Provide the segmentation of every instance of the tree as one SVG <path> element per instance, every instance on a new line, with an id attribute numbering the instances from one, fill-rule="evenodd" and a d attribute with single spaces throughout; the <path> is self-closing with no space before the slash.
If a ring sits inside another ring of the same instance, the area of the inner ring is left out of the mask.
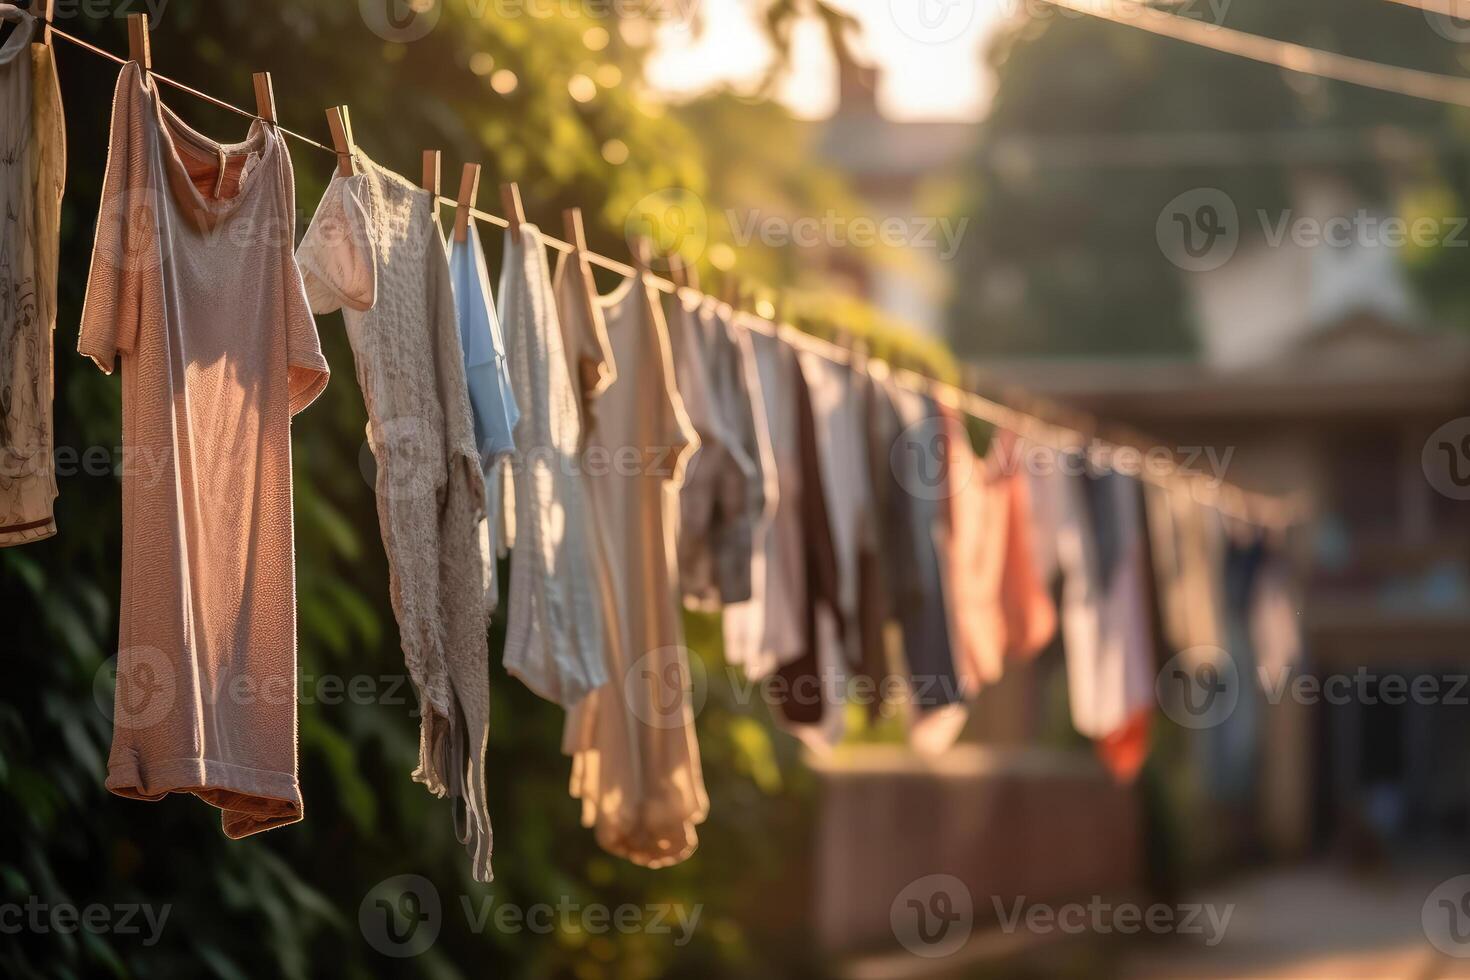
<path id="1" fill-rule="evenodd" d="M 956 279 L 974 285 L 955 294 L 951 336 L 963 355 L 1183 353 L 1195 346 L 1180 270 L 1166 260 L 1155 237 L 1155 223 L 1167 202 L 1191 188 L 1216 187 L 1230 195 L 1242 217 L 1242 246 L 1261 234 L 1257 211 L 1277 214 L 1292 206 L 1291 181 L 1304 172 L 1325 173 L 1350 181 L 1365 201 L 1404 216 L 1463 214 L 1467 197 L 1465 110 L 1299 75 L 1045 5 L 1029 5 L 994 41 L 987 58 L 1000 83 L 989 115 L 981 127 L 967 211 L 973 218 Z M 1223 7 L 1226 27 L 1380 61 L 1451 74 L 1462 73 L 1464 26 L 1381 0 L 1278 2 L 1241 0 Z M 1403 258 L 1435 310 L 1459 320 L 1470 308 L 1456 251 L 1444 246 L 1404 249 Z M 1218 7 L 1161 4 L 1156 16 L 1213 17 Z"/>

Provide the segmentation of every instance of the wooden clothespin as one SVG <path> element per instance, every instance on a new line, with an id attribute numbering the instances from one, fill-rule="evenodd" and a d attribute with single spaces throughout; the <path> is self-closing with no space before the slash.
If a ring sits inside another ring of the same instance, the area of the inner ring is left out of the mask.
<path id="1" fill-rule="evenodd" d="M 579 252 L 587 252 L 587 247 L 583 217 L 580 208 L 573 207 L 563 210 L 563 216 L 564 230 L 569 243 Z"/>
<path id="2" fill-rule="evenodd" d="M 454 231 L 455 242 L 467 242 L 469 233 L 470 210 L 475 207 L 478 193 L 481 165 L 467 162 L 463 167 L 457 203 Z"/>
<path id="3" fill-rule="evenodd" d="M 564 231 L 567 241 L 575 248 L 574 257 L 583 264 L 582 269 L 588 277 L 584 285 L 584 312 L 588 319 L 589 324 L 599 324 L 599 312 L 594 294 L 595 286 L 590 277 L 590 269 L 586 264 L 585 256 L 588 250 L 582 212 L 577 206 L 563 210 Z"/>
<path id="4" fill-rule="evenodd" d="M 52 41 L 51 25 L 54 17 L 55 0 L 38 0 L 35 4 L 35 15 L 41 19 L 42 23 L 41 43 L 45 45 L 51 45 Z"/>
<path id="5" fill-rule="evenodd" d="M 670 277 L 676 288 L 682 288 L 687 285 L 685 273 L 685 265 L 682 255 L 676 252 L 669 254 L 667 261 Z"/>
<path id="6" fill-rule="evenodd" d="M 512 241 L 519 243 L 520 239 L 520 228 L 525 222 L 524 210 L 518 185 L 514 182 L 510 182 L 501 185 L 501 200 Z"/>
<path id="7" fill-rule="evenodd" d="M 684 271 L 685 283 L 689 288 L 700 291 L 700 282 L 697 267 L 694 263 L 690 263 L 684 266 Z"/>
<path id="8" fill-rule="evenodd" d="M 441 150 L 424 150 L 422 154 L 422 187 L 434 197 L 433 210 L 437 213 L 437 199 L 441 193 Z"/>
<path id="9" fill-rule="evenodd" d="M 349 111 L 346 104 L 326 109 L 328 124 L 338 161 L 336 171 L 337 176 L 350 176 L 355 172 L 354 145 Z"/>
<path id="10" fill-rule="evenodd" d="M 725 304 L 738 312 L 742 291 L 742 284 L 738 275 L 729 272 L 725 278 L 723 294 L 721 298 Z"/>
<path id="11" fill-rule="evenodd" d="M 276 109 L 271 76 L 269 72 L 256 72 L 252 76 L 257 109 L 257 116 L 267 123 L 273 126 L 277 123 Z"/>
<path id="12" fill-rule="evenodd" d="M 129 48 L 129 60 L 138 63 L 145 73 L 152 71 L 151 54 L 151 47 L 147 15 L 142 13 L 129 13 L 128 18 Z"/>

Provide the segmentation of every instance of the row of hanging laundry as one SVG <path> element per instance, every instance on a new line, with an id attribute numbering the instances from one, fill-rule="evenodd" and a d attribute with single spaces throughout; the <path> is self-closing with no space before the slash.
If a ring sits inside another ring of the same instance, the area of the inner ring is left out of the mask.
<path id="1" fill-rule="evenodd" d="M 974 694 L 1047 645 L 1061 620 L 1074 723 L 1123 779 L 1142 763 L 1157 671 L 1153 619 L 1172 625 L 1171 646 L 1200 658 L 1225 641 L 1224 623 L 1254 616 L 1280 657 L 1294 625 L 1279 556 L 1267 536 L 1202 505 L 1183 479 L 1143 482 L 1103 469 L 1009 414 L 980 457 L 961 417 L 980 403 L 651 276 L 642 262 L 613 293 L 598 292 L 591 265 L 621 267 L 586 250 L 576 218 L 563 244 L 526 222 L 513 192 L 498 287 L 493 289 L 472 206 L 478 170 L 468 169 L 448 243 L 440 226 L 436 176 L 422 188 L 375 163 L 354 141 L 344 110 L 329 112 L 339 165 L 299 246 L 294 240 L 294 180 L 284 130 L 262 111 L 239 143 L 220 143 L 188 127 L 164 102 L 148 61 L 146 26 L 133 19 L 133 54 L 117 77 L 108 160 L 77 347 L 107 372 L 122 363 L 124 444 L 164 462 L 159 473 L 124 472 L 122 577 L 115 724 L 106 788 L 141 800 L 188 792 L 221 809 L 224 832 L 236 838 L 302 820 L 294 697 L 296 664 L 290 422 L 329 382 L 314 316 L 341 310 L 367 412 L 377 508 L 404 660 L 421 708 L 419 761 L 411 777 L 448 800 L 477 879 L 490 880 L 492 836 L 485 787 L 492 613 L 506 618 L 505 669 L 566 713 L 564 747 L 583 820 L 606 850 L 653 868 L 688 858 L 707 813 L 680 607 L 721 610 L 726 660 L 768 685 L 777 721 L 817 749 L 841 739 L 845 701 L 858 681 L 904 708 L 915 748 L 942 752 L 958 737 Z M 0 125 L 25 130 L 0 189 L 23 217 L 1 254 L 22 256 L 34 312 L 5 322 L 6 377 L 25 380 L 6 407 L 5 544 L 54 534 L 50 369 L 64 138 L 49 49 L 28 43 L 34 20 L 0 9 L 22 23 L 0 52 L 0 95 L 14 108 Z M 1259 552 L 1242 587 L 1223 588 L 1230 541 Z M 509 582 L 496 582 L 497 559 L 509 556 Z"/>

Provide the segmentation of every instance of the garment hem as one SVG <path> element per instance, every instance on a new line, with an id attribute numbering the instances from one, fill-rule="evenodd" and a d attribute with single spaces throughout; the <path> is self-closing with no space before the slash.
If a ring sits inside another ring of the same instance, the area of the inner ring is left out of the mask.
<path id="1" fill-rule="evenodd" d="M 219 761 L 199 758 L 179 758 L 146 765 L 141 765 L 132 751 L 127 759 L 110 763 L 105 787 L 117 796 L 148 801 L 157 801 L 172 793 L 189 793 L 222 811 L 222 825 L 226 836 L 236 839 L 303 820 L 303 807 L 297 776 L 291 773 L 257 769 Z"/>

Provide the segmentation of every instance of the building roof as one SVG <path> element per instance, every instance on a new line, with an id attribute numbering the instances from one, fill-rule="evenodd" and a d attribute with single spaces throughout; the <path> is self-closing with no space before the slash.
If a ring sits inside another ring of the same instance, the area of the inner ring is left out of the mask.
<path id="1" fill-rule="evenodd" d="M 1470 403 L 1470 337 L 1442 330 L 1410 330 L 1371 316 L 1355 316 L 1315 332 L 1284 355 L 1250 367 L 1220 368 L 1190 358 L 1100 359 L 1031 358 L 987 362 L 980 368 L 989 388 L 999 391 L 1014 389 L 1100 415 L 1129 419 L 1163 416 L 1199 419 L 1244 418 L 1294 418 L 1366 415 L 1381 417 L 1453 412 Z"/>

